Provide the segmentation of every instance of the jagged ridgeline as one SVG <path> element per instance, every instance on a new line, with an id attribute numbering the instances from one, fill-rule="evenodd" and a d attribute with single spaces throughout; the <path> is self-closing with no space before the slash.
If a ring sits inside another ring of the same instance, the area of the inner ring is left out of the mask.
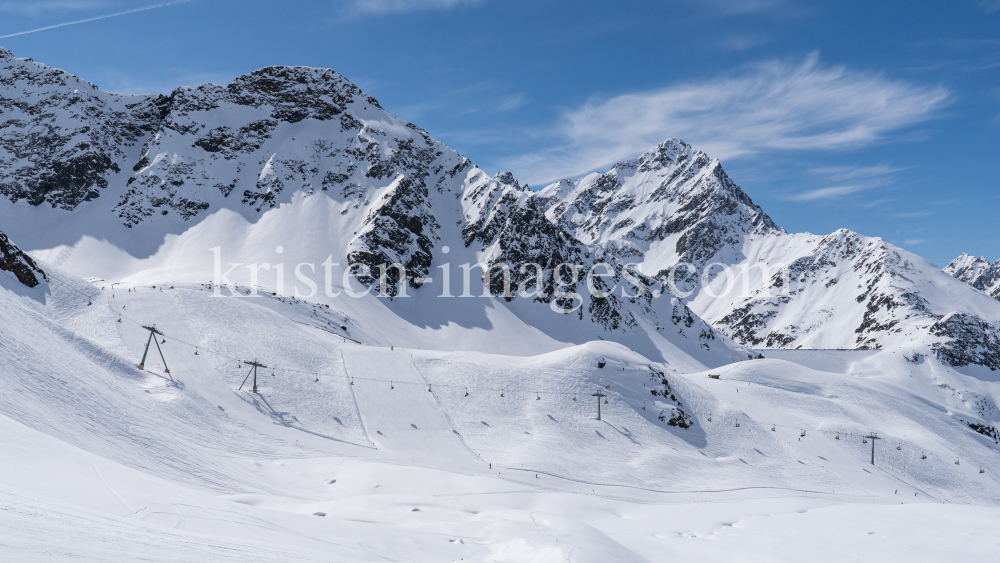
<path id="1" fill-rule="evenodd" d="M 607 333 L 657 333 L 688 350 L 713 350 L 735 359 L 754 356 L 742 346 L 766 348 L 910 348 L 908 355 L 933 355 L 950 365 L 1000 367 L 996 358 L 1000 303 L 987 297 L 997 277 L 992 264 L 969 259 L 950 268 L 960 282 L 923 259 L 876 238 L 841 230 L 826 236 L 785 232 L 726 174 L 719 161 L 677 139 L 667 140 L 638 157 L 615 164 L 606 172 L 558 182 L 533 192 L 507 171 L 491 176 L 416 125 L 395 117 L 342 75 L 328 69 L 272 66 L 239 77 L 230 84 L 177 88 L 168 95 L 124 95 L 101 91 L 93 83 L 0 50 L 3 116 L 0 125 L 0 193 L 12 202 L 96 217 L 73 228 L 126 247 L 131 236 L 182 234 L 216 211 L 231 210 L 253 223 L 271 209 L 293 202 L 294 194 L 322 194 L 335 203 L 335 211 L 320 220 L 336 225 L 343 237 L 329 243 L 337 261 L 351 266 L 365 285 L 379 288 L 391 301 L 408 288 L 419 298 L 437 293 L 425 287 L 443 261 L 481 263 L 489 292 L 507 301 L 565 313 L 567 318 L 592 321 Z M 733 269 L 732 290 L 719 292 L 722 267 Z"/>
<path id="2" fill-rule="evenodd" d="M 216 210 L 232 209 L 251 220 L 301 193 L 323 193 L 342 205 L 336 220 L 349 235 L 337 251 L 368 286 L 377 286 L 391 299 L 398 295 L 400 281 L 415 291 L 433 276 L 432 263 L 442 257 L 443 239 L 464 245 L 466 256 L 483 265 L 489 290 L 508 301 L 526 299 L 578 319 L 589 319 L 610 332 L 639 332 L 650 328 L 695 350 L 722 350 L 731 360 L 754 356 L 710 328 L 680 300 L 666 295 L 662 281 L 640 272 L 626 251 L 581 240 L 566 225 L 545 216 L 552 197 L 531 192 L 508 172 L 491 176 L 417 126 L 389 114 L 374 99 L 337 72 L 327 69 L 272 66 L 239 77 L 230 84 L 177 88 L 168 95 L 129 95 L 108 93 L 75 76 L 0 51 L 0 78 L 5 86 L 0 165 L 4 171 L 0 192 L 12 201 L 67 210 L 101 209 L 126 232 L 183 232 Z M 597 277 L 585 278 L 600 263 Z"/>

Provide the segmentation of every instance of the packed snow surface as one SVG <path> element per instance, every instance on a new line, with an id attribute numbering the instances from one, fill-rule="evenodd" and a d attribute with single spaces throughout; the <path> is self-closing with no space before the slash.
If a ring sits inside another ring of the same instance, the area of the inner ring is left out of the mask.
<path id="1" fill-rule="evenodd" d="M 0 462 L 0 555 L 11 561 L 47 561 L 77 558 L 95 561 L 621 561 L 842 560 L 936 561 L 944 557 L 986 558 L 1000 546 L 993 529 L 1000 513 L 1000 483 L 995 476 L 997 445 L 963 423 L 988 407 L 993 384 L 959 374 L 928 359 L 914 363 L 890 351 L 783 351 L 773 357 L 708 368 L 677 351 L 677 362 L 654 362 L 621 344 L 597 341 L 516 356 L 382 344 L 383 335 L 336 308 L 282 296 L 218 297 L 201 284 L 126 284 L 97 279 L 84 282 L 50 265 L 47 293 L 28 295 L 0 290 L 0 339 L 4 360 L 0 423 L 5 454 Z M 155 325 L 168 374 L 154 344 L 142 371 L 136 367 L 150 334 L 139 325 Z M 252 394 L 246 360 L 267 365 L 257 371 L 258 394 Z M 692 422 L 687 429 L 664 422 L 681 409 Z M 869 432 L 877 432 L 876 465 L 870 465 Z M 598 421 L 596 392 L 606 395 Z"/>

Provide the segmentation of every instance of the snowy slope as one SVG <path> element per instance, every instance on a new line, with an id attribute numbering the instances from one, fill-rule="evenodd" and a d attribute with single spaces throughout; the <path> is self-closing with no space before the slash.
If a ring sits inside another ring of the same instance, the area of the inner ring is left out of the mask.
<path id="1" fill-rule="evenodd" d="M 88 285 L 50 266 L 50 294 L 45 303 L 1 289 L 4 388 L 0 398 L 6 455 L 0 465 L 0 497 L 6 529 L 46 530 L 48 551 L 37 536 L 0 532 L 0 552 L 15 560 L 50 560 L 74 556 L 113 561 L 145 556 L 188 561 L 240 560 L 252 548 L 264 560 L 565 560 L 658 561 L 667 553 L 694 560 L 724 560 L 774 534 L 761 517 L 827 546 L 826 561 L 842 560 L 855 548 L 834 540 L 843 533 L 878 533 L 884 553 L 932 561 L 938 541 L 972 531 L 983 539 L 953 548 L 966 557 L 992 547 L 987 523 L 999 516 L 1000 482 L 994 474 L 996 443 L 966 424 L 974 420 L 991 429 L 997 420 L 998 384 L 962 375 L 928 357 L 915 364 L 892 352 L 843 352 L 830 358 L 785 350 L 783 358 L 745 361 L 708 372 L 688 371 L 690 358 L 680 353 L 675 362 L 657 363 L 619 344 L 604 341 L 521 357 L 378 346 L 350 315 L 305 301 L 275 296 L 254 300 L 214 297 L 207 285 L 130 286 L 95 280 Z M 156 323 L 170 374 L 154 351 L 143 372 L 135 368 L 148 334 L 137 324 Z M 269 366 L 259 374 L 260 395 L 238 390 L 248 370 L 240 359 L 255 359 Z M 938 532 L 922 537 L 877 523 L 887 518 L 919 527 L 933 521 Z M 862 435 L 879 433 L 875 468 Z M 606 394 L 601 421 L 596 420 L 596 391 Z M 337 334 L 341 321 L 360 344 Z M 779 557 L 779 552 L 760 545 L 759 557 Z M 713 538 L 712 545 L 698 546 L 693 538 Z M 795 542 L 782 549 L 807 550 Z"/>

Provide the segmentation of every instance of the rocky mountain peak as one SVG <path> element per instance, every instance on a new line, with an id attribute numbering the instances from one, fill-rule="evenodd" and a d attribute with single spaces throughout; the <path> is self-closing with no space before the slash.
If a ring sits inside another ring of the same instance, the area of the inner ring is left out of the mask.
<path id="1" fill-rule="evenodd" d="M 643 255 L 652 247 L 668 243 L 672 252 L 658 252 L 655 262 L 644 265 L 645 271 L 659 271 L 682 261 L 702 266 L 726 247 L 739 247 L 743 237 L 785 233 L 725 172 L 719 162 L 681 140 L 672 137 L 634 159 L 617 163 L 606 173 L 593 173 L 583 178 L 556 182 L 537 194 L 547 201 L 546 216 L 586 244 L 602 244 L 616 247 L 619 252 Z"/>
<path id="2" fill-rule="evenodd" d="M 975 257 L 963 252 L 959 257 L 951 261 L 942 271 L 956 278 L 966 282 L 972 284 L 991 267 L 991 263 L 983 256 Z"/>
<path id="3" fill-rule="evenodd" d="M 335 118 L 346 111 L 349 104 L 356 102 L 367 104 L 377 109 L 382 109 L 375 99 L 366 95 L 355 85 L 339 73 L 330 69 L 305 67 L 269 66 L 239 77 L 226 87 L 229 100 L 236 104 L 254 107 L 269 106 L 273 108 L 273 117 L 278 120 L 294 123 L 310 118 L 323 121 Z"/>
<path id="4" fill-rule="evenodd" d="M 944 272 L 964 282 L 1000 301 L 1000 260 L 991 264 L 984 256 L 974 257 L 964 253 L 943 268 Z"/>

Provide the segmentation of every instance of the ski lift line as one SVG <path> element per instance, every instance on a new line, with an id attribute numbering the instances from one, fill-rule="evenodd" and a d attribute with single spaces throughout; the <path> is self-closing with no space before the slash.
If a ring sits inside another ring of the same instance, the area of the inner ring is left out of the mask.
<path id="1" fill-rule="evenodd" d="M 293 322 L 314 328 L 325 331 L 338 337 L 346 339 L 358 344 L 364 345 L 364 343 L 346 336 L 340 334 L 322 327 L 313 324 L 295 320 L 293 319 L 289 319 Z"/>
<path id="2" fill-rule="evenodd" d="M 163 336 L 177 343 L 185 345 L 215 356 L 238 362 L 242 362 L 241 358 L 223 353 L 219 351 L 186 341 L 171 335 L 159 332 Z M 427 382 L 434 386 L 450 388 L 469 388 L 474 390 L 503 392 L 508 391 L 509 387 L 497 388 L 491 388 L 460 385 L 454 385 L 443 383 Z M 340 374 L 324 372 L 317 372 L 313 370 L 300 370 L 289 368 L 277 368 L 284 372 L 314 375 L 335 376 Z M 142 328 L 142 322 L 120 313 L 108 303 L 106 307 L 111 311 L 117 313 L 122 318 Z M 546 391 L 545 395 L 572 396 L 577 393 L 555 391 Z M 355 377 L 351 379 L 386 383 L 390 381 L 377 378 Z M 68 288 L 87 297 L 87 294 L 61 280 L 57 280 Z M 425 385 L 422 383 L 398 382 L 404 385 Z M 342 338 L 347 338 L 338 334 L 333 333 Z M 306 323 L 300 323 L 320 328 Z M 94 295 L 100 295 L 99 291 Z M 354 343 L 358 341 L 351 339 Z"/>
<path id="3" fill-rule="evenodd" d="M 870 438 L 870 432 L 859 433 L 816 428 L 802 425 L 784 425 L 772 424 L 772 428 L 776 427 L 795 431 L 801 433 L 802 430 L 827 435 L 841 436 L 841 438 L 853 438 L 857 440 L 862 440 Z M 951 453 L 944 453 L 938 450 L 922 448 L 914 446 L 905 451 L 915 451 L 918 449 L 924 453 L 929 453 L 937 455 L 944 459 L 955 454 Z M 890 444 L 900 446 L 906 443 L 902 440 L 889 438 L 887 437 L 881 437 L 878 439 L 888 440 Z M 744 417 L 749 419 L 753 422 L 758 422 L 753 419 L 744 413 L 740 413 L 740 418 Z"/>
<path id="4" fill-rule="evenodd" d="M 505 394 L 518 392 L 516 387 L 492 388 L 433 382 L 397 382 L 393 380 L 393 384 L 398 383 L 402 385 L 430 386 L 442 388 L 467 389 L 482 392 L 492 392 Z M 158 331 L 160 335 L 173 341 L 203 351 L 208 354 L 238 362 L 243 362 L 240 358 L 192 343 Z M 864 439 L 864 435 L 851 432 L 841 432 L 804 426 L 772 425 L 773 426 L 801 431 L 803 429 L 824 434 L 838 434 L 844 437 Z M 60 279 L 55 274 L 50 274 L 49 279 L 60 283 L 69 289 L 92 300 L 101 294 L 100 289 L 94 295 L 89 295 Z M 279 368 L 282 372 L 335 377 L 339 374 L 309 370 L 300 370 L 289 368 Z M 110 311 L 138 326 L 143 327 L 143 323 L 123 314 L 108 303 L 104 306 Z M 575 392 L 547 391 L 545 395 L 552 396 L 571 397 L 579 395 Z M 388 384 L 389 380 L 377 378 L 371 378 L 351 376 L 351 380 L 369 381 Z M 945 454 L 939 451 L 924 448 L 920 451 L 936 454 L 942 458 L 953 455 L 952 453 Z M 759 382 L 759 377 L 754 380 L 740 379 L 728 379 L 732 381 Z M 334 384 L 350 385 L 350 381 L 338 382 L 334 379 Z M 795 380 L 776 378 L 780 380 L 795 383 L 802 383 Z M 529 393 L 536 394 L 538 391 L 526 391 L 525 396 Z M 299 323 L 325 330 L 308 323 Z M 740 413 L 755 422 L 748 414 Z M 339 337 L 346 338 L 336 333 L 332 333 Z M 859 389 L 865 392 L 871 397 L 867 390 Z M 897 445 L 902 441 L 896 440 Z M 348 338 L 354 342 L 360 342 Z"/>

